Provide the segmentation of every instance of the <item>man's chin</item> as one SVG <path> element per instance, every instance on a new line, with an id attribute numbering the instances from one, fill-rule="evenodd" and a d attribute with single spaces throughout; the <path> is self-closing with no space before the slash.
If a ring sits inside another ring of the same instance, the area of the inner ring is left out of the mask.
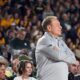
<path id="1" fill-rule="evenodd" d="M 62 33 L 61 33 L 57 36 L 62 36 Z"/>

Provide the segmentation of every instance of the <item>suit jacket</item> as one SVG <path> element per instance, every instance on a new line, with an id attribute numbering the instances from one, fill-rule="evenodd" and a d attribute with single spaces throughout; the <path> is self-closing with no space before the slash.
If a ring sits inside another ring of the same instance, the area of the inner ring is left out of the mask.
<path id="1" fill-rule="evenodd" d="M 52 37 L 48 32 L 44 32 L 46 33 L 38 40 L 35 53 L 36 57 L 37 69 L 37 74 L 38 80 L 68 80 L 68 65 L 66 64 L 71 64 L 75 63 L 76 60 L 74 55 L 73 53 L 67 46 L 62 39 L 58 37 L 56 39 L 53 35 Z"/>
<path id="2" fill-rule="evenodd" d="M 80 75 L 76 75 L 76 77 L 73 73 L 69 73 L 68 80 L 80 80 Z"/>
<path id="3" fill-rule="evenodd" d="M 79 76 L 75 76 L 75 79 L 73 80 L 80 80 L 80 74 Z"/>

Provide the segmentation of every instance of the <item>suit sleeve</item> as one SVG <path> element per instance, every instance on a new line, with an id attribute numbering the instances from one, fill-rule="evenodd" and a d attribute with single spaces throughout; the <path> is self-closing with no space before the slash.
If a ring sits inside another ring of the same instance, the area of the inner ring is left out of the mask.
<path id="1" fill-rule="evenodd" d="M 54 46 L 50 44 L 46 45 L 37 45 L 39 46 L 36 51 L 38 52 L 38 51 L 44 54 L 46 55 L 44 56 L 46 56 L 50 59 L 51 59 L 55 61 L 61 61 L 65 62 L 69 64 L 75 64 L 76 60 L 74 55 L 71 51 L 66 45 L 65 43 L 64 46 L 65 44 L 64 49 L 65 47 L 66 51 L 64 51 L 60 49 L 55 49 L 57 48 L 54 44 Z"/>
<path id="2" fill-rule="evenodd" d="M 63 44 L 65 49 L 65 53 L 67 56 L 66 55 L 65 59 L 67 62 L 71 61 L 71 63 L 75 64 L 76 58 L 75 59 L 75 54 L 69 49 L 71 48 L 67 48 L 69 47 L 64 43 L 66 42 L 62 41 Z"/>

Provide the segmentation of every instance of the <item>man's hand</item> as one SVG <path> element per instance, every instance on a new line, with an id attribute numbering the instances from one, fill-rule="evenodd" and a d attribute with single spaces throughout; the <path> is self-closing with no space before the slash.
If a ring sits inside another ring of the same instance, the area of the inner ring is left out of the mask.
<path id="1" fill-rule="evenodd" d="M 59 48 L 55 46 L 52 48 L 57 51 L 59 51 Z"/>

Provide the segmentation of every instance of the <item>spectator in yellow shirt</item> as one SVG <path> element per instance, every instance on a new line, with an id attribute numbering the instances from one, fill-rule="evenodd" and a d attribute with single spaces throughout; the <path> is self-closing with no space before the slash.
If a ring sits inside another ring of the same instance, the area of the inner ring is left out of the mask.
<path id="1" fill-rule="evenodd" d="M 4 38 L 1 32 L 0 33 L 0 46 L 4 45 L 6 43 Z"/>
<path id="2" fill-rule="evenodd" d="M 7 15 L 7 17 L 2 19 L 1 22 L 1 26 L 6 27 L 8 27 L 6 28 L 10 27 L 14 20 L 11 15 Z"/>

